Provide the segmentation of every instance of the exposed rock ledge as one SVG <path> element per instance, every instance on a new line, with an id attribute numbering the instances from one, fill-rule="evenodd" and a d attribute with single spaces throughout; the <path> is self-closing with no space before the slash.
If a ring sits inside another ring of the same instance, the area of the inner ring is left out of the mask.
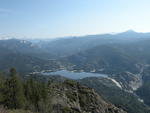
<path id="1" fill-rule="evenodd" d="M 66 80 L 66 81 L 62 83 L 56 84 L 50 86 L 50 92 L 49 90 L 50 97 L 51 97 L 49 101 L 51 102 L 49 106 L 51 110 L 50 112 L 53 113 L 128 113 L 124 111 L 123 110 L 118 108 L 111 104 L 106 103 L 93 89 L 82 86 L 75 82 L 70 80 Z"/>

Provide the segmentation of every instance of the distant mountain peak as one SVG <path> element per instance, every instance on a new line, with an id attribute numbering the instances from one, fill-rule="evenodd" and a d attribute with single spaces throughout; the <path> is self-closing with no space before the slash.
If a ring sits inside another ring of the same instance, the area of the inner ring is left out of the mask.
<path id="1" fill-rule="evenodd" d="M 131 33 L 137 33 L 137 32 L 131 29 L 128 30 L 124 32 Z"/>
<path id="2" fill-rule="evenodd" d="M 127 31 L 119 33 L 117 34 L 120 35 L 126 35 L 124 36 L 130 35 L 128 36 L 138 35 L 139 33 L 133 30 L 127 30 Z"/>

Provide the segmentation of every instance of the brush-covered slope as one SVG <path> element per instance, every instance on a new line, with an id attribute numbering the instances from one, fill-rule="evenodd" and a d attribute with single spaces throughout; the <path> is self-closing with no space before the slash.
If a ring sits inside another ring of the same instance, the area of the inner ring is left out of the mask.
<path id="1" fill-rule="evenodd" d="M 40 58 L 37 56 L 36 55 L 34 56 L 30 54 L 26 54 L 16 51 L 11 50 L 7 48 L 0 46 L 0 70 L 6 71 L 10 69 L 12 67 L 13 67 L 17 68 L 19 72 L 26 72 L 24 73 L 30 72 L 42 70 L 59 68 L 59 66 L 56 62 L 52 60 L 48 60 L 41 58 Z"/>
<path id="2" fill-rule="evenodd" d="M 93 78 L 89 77 L 91 78 L 86 78 L 79 80 L 80 83 L 87 86 L 92 88 L 102 97 L 107 101 L 112 103 L 117 106 L 123 109 L 129 113 L 149 113 L 150 111 L 148 107 L 144 103 L 140 101 L 138 97 L 132 93 L 127 92 L 125 91 L 121 88 L 117 86 L 115 82 L 110 79 L 98 77 L 91 77 Z"/>
<path id="3" fill-rule="evenodd" d="M 79 84 L 71 80 L 66 80 L 62 83 L 56 84 L 50 86 L 49 95 L 50 99 L 49 97 L 50 107 L 49 105 L 50 111 L 52 113 L 126 113 L 126 112 L 118 108 L 111 104 L 106 103 L 93 89 L 79 85 Z"/>
<path id="4" fill-rule="evenodd" d="M 81 52 L 79 53 L 66 58 L 66 62 L 70 62 L 71 64 L 75 65 L 73 69 L 82 70 L 89 72 L 93 70 L 95 70 L 95 72 L 103 73 L 114 74 L 119 72 L 123 72 L 128 70 L 130 72 L 137 73 L 138 71 L 138 70 L 135 64 L 136 64 L 136 60 L 135 58 L 120 50 L 120 48 L 113 47 L 115 46 L 113 45 L 105 45 L 101 46 L 98 46 L 96 47 L 83 52 Z"/>

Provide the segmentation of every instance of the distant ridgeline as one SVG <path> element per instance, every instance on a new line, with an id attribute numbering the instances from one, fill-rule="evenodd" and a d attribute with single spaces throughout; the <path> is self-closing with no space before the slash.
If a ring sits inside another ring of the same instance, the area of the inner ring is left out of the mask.
<path id="1" fill-rule="evenodd" d="M 62 38 L 54 40 L 37 40 L 39 39 L 31 40 L 22 40 L 16 39 L 0 40 L 0 70 L 8 70 L 12 67 L 16 67 L 18 70 L 18 72 L 25 73 L 40 71 L 45 70 L 50 70 L 54 71 L 59 69 L 78 70 L 78 71 L 82 70 L 86 72 L 92 72 L 101 73 L 114 74 L 122 72 L 128 71 L 135 74 L 139 72 L 139 66 L 144 65 L 149 65 L 150 61 L 150 55 L 149 51 L 150 43 L 150 33 L 137 33 L 133 31 L 122 32 L 124 33 L 114 34 L 92 35 L 82 37 L 78 37 Z"/>

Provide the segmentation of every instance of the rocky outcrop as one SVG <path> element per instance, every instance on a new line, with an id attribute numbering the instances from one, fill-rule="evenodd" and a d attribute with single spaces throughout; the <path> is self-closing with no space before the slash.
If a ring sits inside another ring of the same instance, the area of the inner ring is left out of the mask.
<path id="1" fill-rule="evenodd" d="M 115 79 L 121 86 L 123 90 L 130 92 L 132 92 L 132 93 L 138 89 L 140 86 L 141 88 L 142 82 L 142 81 L 140 77 L 140 75 L 131 73 L 132 72 L 121 72 L 123 73 L 119 73 L 111 76 L 111 78 Z"/>
<path id="2" fill-rule="evenodd" d="M 50 102 L 49 104 L 49 108 L 51 113 L 126 113 L 126 112 L 118 108 L 111 104 L 106 103 L 93 89 L 86 87 L 82 86 L 75 82 L 70 80 L 67 80 L 62 83 L 51 85 L 50 84 L 49 93 L 50 97 L 48 101 Z"/>

